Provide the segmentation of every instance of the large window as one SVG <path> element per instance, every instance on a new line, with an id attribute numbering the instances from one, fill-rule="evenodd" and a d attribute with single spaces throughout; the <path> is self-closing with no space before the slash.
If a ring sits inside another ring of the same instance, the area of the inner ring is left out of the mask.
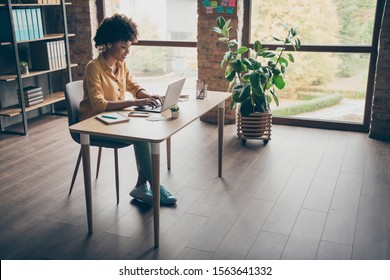
<path id="1" fill-rule="evenodd" d="M 274 49 L 278 47 L 272 39 L 272 35 L 282 35 L 283 30 L 279 23 L 283 21 L 297 27 L 303 45 L 299 51 L 293 53 L 297 61 L 289 66 L 286 77 L 287 87 L 279 92 L 280 106 L 271 105 L 275 123 L 281 123 L 358 130 L 368 130 L 376 60 L 380 22 L 385 0 L 283 0 L 279 1 L 263 0 L 244 0 L 244 15 L 243 42 L 252 43 L 258 39 L 267 47 Z M 196 42 L 197 34 L 197 0 L 104 0 L 105 16 L 118 12 L 133 18 L 139 24 L 140 42 L 132 48 L 128 60 L 128 64 L 137 79 L 154 88 L 165 88 L 168 77 L 175 79 L 184 76 L 188 77 L 185 88 L 192 89 L 197 76 Z"/>
<path id="2" fill-rule="evenodd" d="M 181 77 L 187 77 L 184 91 L 188 91 L 194 88 L 197 72 L 196 38 L 197 36 L 197 1 L 191 0 L 105 0 L 104 5 L 105 15 L 108 16 L 117 13 L 124 14 L 131 18 L 137 23 L 139 31 L 139 42 L 131 47 L 130 54 L 127 58 L 126 61 L 135 79 L 144 87 L 151 91 L 163 94 L 162 90 L 164 90 L 169 82 L 177 80 Z"/>
<path id="3" fill-rule="evenodd" d="M 290 64 L 286 75 L 287 87 L 279 92 L 280 106 L 272 105 L 273 116 L 292 119 L 326 121 L 360 125 L 367 128 L 369 115 L 366 106 L 369 102 L 372 95 L 372 85 L 368 81 L 373 79 L 373 69 L 377 45 L 372 45 L 373 40 L 377 0 L 290 0 L 275 1 L 267 0 L 257 0 L 255 1 L 246 1 L 246 7 L 249 11 L 250 18 L 246 25 L 251 27 L 247 34 L 251 43 L 258 39 L 269 47 L 275 48 L 272 35 L 282 34 L 283 30 L 279 23 L 284 22 L 297 27 L 303 46 L 297 54 L 293 52 L 296 62 Z"/>

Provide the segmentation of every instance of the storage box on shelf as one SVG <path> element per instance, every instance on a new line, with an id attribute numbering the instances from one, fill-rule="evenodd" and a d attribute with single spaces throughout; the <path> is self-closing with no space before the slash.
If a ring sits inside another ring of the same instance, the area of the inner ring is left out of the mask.
<path id="1" fill-rule="evenodd" d="M 71 81 L 71 68 L 78 65 L 70 63 L 69 44 L 69 38 L 76 35 L 68 33 L 66 15 L 66 5 L 65 0 L 23 0 L 16 4 L 10 0 L 0 2 L 0 22 L 2 29 L 0 33 L 0 62 L 2 66 L 0 70 L 0 100 L 5 95 L 17 94 L 28 86 L 40 87 L 41 78 L 28 79 L 29 84 L 24 84 L 27 78 L 46 75 L 47 90 L 40 90 L 43 94 L 42 98 L 29 99 L 19 97 L 18 103 L 0 108 L 0 129 L 4 131 L 1 120 L 1 116 L 8 117 L 22 116 L 24 134 L 28 134 L 27 112 L 53 104 L 64 100 L 64 93 L 53 88 L 63 88 L 64 83 Z M 53 86 L 51 81 L 52 73 L 64 74 L 67 79 L 57 79 L 57 83 Z M 21 60 L 28 64 L 28 73 L 22 74 L 20 66 Z M 10 90 L 14 86 L 2 86 L 2 83 L 17 83 L 18 90 Z M 45 18 L 45 13 L 52 15 L 53 11 L 63 16 Z"/>

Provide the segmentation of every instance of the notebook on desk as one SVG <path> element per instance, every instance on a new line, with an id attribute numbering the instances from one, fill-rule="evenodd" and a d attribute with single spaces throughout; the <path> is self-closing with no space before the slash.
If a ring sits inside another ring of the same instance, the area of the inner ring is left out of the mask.
<path id="1" fill-rule="evenodd" d="M 115 124 L 119 123 L 128 122 L 129 120 L 130 119 L 120 113 L 114 112 L 106 112 L 96 116 L 96 118 L 106 124 Z"/>
<path id="2" fill-rule="evenodd" d="M 178 102 L 179 98 L 185 82 L 186 78 L 185 78 L 170 84 L 167 89 L 165 96 L 161 105 L 157 107 L 148 106 L 136 107 L 133 109 L 137 111 L 142 111 L 160 113 L 170 108 Z"/>

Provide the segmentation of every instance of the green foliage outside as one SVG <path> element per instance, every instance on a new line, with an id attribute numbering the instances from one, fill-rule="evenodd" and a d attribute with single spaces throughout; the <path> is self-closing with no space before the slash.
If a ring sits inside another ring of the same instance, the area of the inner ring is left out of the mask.
<path id="1" fill-rule="evenodd" d="M 325 95 L 321 97 L 310 99 L 312 100 L 306 100 L 300 103 L 294 104 L 284 107 L 279 107 L 272 110 L 272 114 L 280 116 L 289 116 L 296 115 L 308 112 L 316 111 L 325 108 L 333 106 L 339 104 L 343 98 L 340 94 L 333 94 L 331 95 Z"/>
<path id="2" fill-rule="evenodd" d="M 270 35 L 278 34 L 277 24 L 282 21 L 299 27 L 298 31 L 301 35 L 301 39 L 305 44 L 320 45 L 371 45 L 373 22 L 376 0 L 324 0 L 315 2 L 304 0 L 276 1 L 262 1 L 252 1 L 252 41 L 256 38 L 260 38 L 264 44 Z M 297 64 L 291 68 L 309 69 L 305 73 L 291 69 L 288 79 L 288 91 L 294 92 L 299 85 L 304 87 L 326 85 L 331 82 L 337 77 L 351 77 L 361 70 L 358 66 L 358 58 L 357 54 L 330 55 L 326 53 L 302 53 Z"/>

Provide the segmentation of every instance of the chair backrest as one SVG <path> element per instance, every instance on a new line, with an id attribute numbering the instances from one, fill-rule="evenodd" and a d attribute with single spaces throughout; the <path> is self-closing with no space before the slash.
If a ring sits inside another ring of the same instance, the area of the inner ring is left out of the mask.
<path id="1" fill-rule="evenodd" d="M 79 120 L 79 106 L 81 101 L 82 101 L 84 93 L 83 92 L 83 82 L 84 81 L 80 80 L 78 81 L 74 81 L 67 84 L 66 83 L 65 90 L 65 97 L 67 109 L 68 117 L 68 122 L 69 126 L 76 124 Z M 74 141 L 78 143 L 80 143 L 80 138 L 78 133 L 71 133 L 71 135 Z"/>

